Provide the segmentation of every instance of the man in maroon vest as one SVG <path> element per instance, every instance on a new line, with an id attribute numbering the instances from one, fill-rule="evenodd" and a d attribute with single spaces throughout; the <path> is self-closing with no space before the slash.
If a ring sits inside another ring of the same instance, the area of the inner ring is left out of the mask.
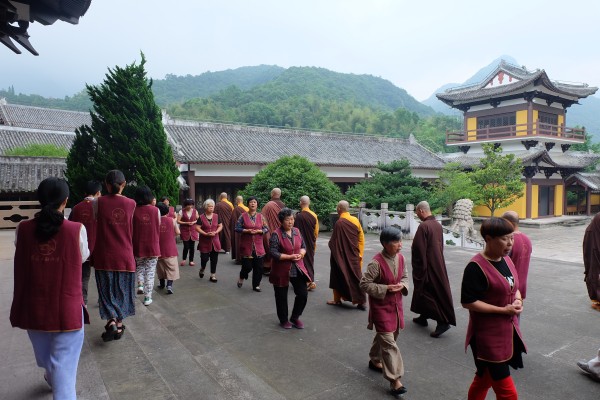
<path id="1" fill-rule="evenodd" d="M 94 217 L 94 200 L 101 196 L 102 187 L 100 182 L 96 181 L 89 181 L 86 185 L 86 196 L 83 201 L 74 206 L 69 216 L 70 221 L 82 223 L 86 228 L 88 243 L 90 254 L 92 254 L 94 249 L 96 238 L 96 221 Z M 82 268 L 82 290 L 84 302 L 87 306 L 87 298 L 91 267 L 94 263 L 91 255 L 88 260 L 83 263 Z"/>
<path id="2" fill-rule="evenodd" d="M 408 295 L 408 279 L 407 272 L 404 266 L 404 257 L 399 253 L 402 247 L 401 233 L 397 228 L 388 227 L 381 230 L 380 241 L 384 249 L 375 256 L 368 266 L 360 281 L 360 288 L 369 296 L 369 320 L 368 329 L 376 329 L 376 334 L 369 353 L 370 360 L 368 365 L 369 369 L 383 373 L 384 378 L 390 382 L 390 393 L 395 396 L 401 395 L 407 391 L 400 380 L 404 373 L 404 368 L 401 354 L 396 342 L 400 329 L 404 328 L 402 297 Z"/>
<path id="3" fill-rule="evenodd" d="M 268 227 L 268 233 L 263 237 L 265 249 L 268 251 L 264 259 L 264 267 L 265 273 L 269 273 L 271 266 L 271 258 L 269 252 L 269 247 L 270 237 L 273 232 L 281 226 L 278 217 L 279 212 L 286 206 L 281 200 L 281 189 L 275 187 L 271 192 L 271 200 L 265 204 L 261 211 L 261 213 L 266 220 Z"/>

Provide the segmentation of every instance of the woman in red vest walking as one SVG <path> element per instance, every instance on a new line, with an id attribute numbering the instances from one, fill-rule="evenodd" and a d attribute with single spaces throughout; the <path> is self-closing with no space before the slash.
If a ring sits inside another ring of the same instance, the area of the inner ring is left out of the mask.
<path id="1" fill-rule="evenodd" d="M 154 198 L 150 189 L 146 186 L 141 186 L 136 189 L 135 196 L 136 206 L 133 218 L 133 236 L 132 238 L 133 250 L 136 263 L 136 270 L 138 286 L 137 294 L 144 294 L 144 299 L 143 304 L 148 307 L 152 302 L 152 295 L 157 261 L 160 254 L 160 245 L 159 241 L 161 217 L 160 212 L 152 202 Z"/>
<path id="2" fill-rule="evenodd" d="M 310 280 L 308 271 L 304 265 L 303 259 L 306 253 L 306 246 L 298 228 L 294 228 L 294 217 L 290 208 L 284 208 L 277 214 L 281 226 L 271 233 L 269 245 L 272 258 L 271 270 L 268 281 L 273 284 L 275 297 L 277 314 L 282 328 L 287 329 L 294 327 L 298 329 L 303 329 L 304 325 L 300 318 L 307 303 L 308 290 L 306 283 Z M 288 321 L 288 304 L 287 299 L 288 289 L 290 282 L 293 286 L 295 298 L 291 317 Z"/>
<path id="3" fill-rule="evenodd" d="M 136 266 L 133 251 L 132 239 L 133 233 L 133 215 L 135 208 L 135 202 L 121 194 L 126 184 L 125 178 L 122 172 L 118 170 L 110 170 L 105 179 L 105 183 L 108 195 L 97 198 L 97 234 L 94 252 L 94 262 L 95 274 L 99 297 L 99 311 L 102 319 L 108 320 L 102 337 L 104 341 L 119 340 L 123 334 L 125 327 L 122 322 L 126 317 L 135 315 L 135 298 Z"/>
<path id="4" fill-rule="evenodd" d="M 406 387 L 402 385 L 401 378 L 404 374 L 404 367 L 402 357 L 396 342 L 400 329 L 404 329 L 403 307 L 402 296 L 408 295 L 408 279 L 407 272 L 404 266 L 404 257 L 399 253 L 402 247 L 401 233 L 397 228 L 388 227 L 383 229 L 380 235 L 380 241 L 384 249 L 375 256 L 369 264 L 360 281 L 360 287 L 369 297 L 369 320 L 368 329 L 375 327 L 376 332 L 369 354 L 368 368 L 377 372 L 382 373 L 384 378 L 390 382 L 390 393 L 396 397 L 406 392 Z"/>
<path id="5" fill-rule="evenodd" d="M 483 251 L 472 258 L 464 271 L 461 292 L 461 302 L 463 307 L 469 310 L 469 322 L 466 339 L 465 348 L 470 345 L 474 358 L 477 371 L 468 393 L 468 400 L 484 400 L 490 387 L 494 390 L 497 399 L 517 399 L 518 395 L 508 367 L 523 368 L 522 353 L 527 351 L 522 338 L 517 317 L 523 311 L 523 300 L 518 289 L 519 283 L 515 267 L 508 256 L 513 244 L 513 225 L 505 219 L 493 217 L 482 222 L 480 232 L 485 241 L 485 247 Z"/>
<path id="6" fill-rule="evenodd" d="M 222 250 L 219 235 L 223 228 L 223 224 L 219 220 L 219 216 L 213 212 L 215 207 L 215 202 L 211 199 L 207 199 L 203 204 L 205 213 L 199 217 L 195 228 L 199 235 L 198 249 L 201 255 L 201 266 L 198 277 L 203 278 L 205 269 L 208 262 L 210 259 L 210 267 L 211 275 L 209 280 L 214 283 L 217 283 L 216 270 L 219 252 Z"/>
<path id="7" fill-rule="evenodd" d="M 249 211 L 242 214 L 236 223 L 235 231 L 241 234 L 240 239 L 239 251 L 242 258 L 242 266 L 237 284 L 238 288 L 242 287 L 244 280 L 248 279 L 249 272 L 253 271 L 252 280 L 252 286 L 254 291 L 261 292 L 260 283 L 262 279 L 263 267 L 263 259 L 266 253 L 263 242 L 263 235 L 268 232 L 268 227 L 261 213 L 257 213 L 258 201 L 256 197 L 252 196 L 248 198 L 247 204 Z"/>
<path id="8" fill-rule="evenodd" d="M 82 264 L 89 256 L 86 230 L 82 224 L 65 220 L 63 213 L 69 193 L 68 184 L 64 180 L 52 177 L 42 181 L 36 192 L 42 208 L 33 220 L 21 222 L 18 226 L 15 242 L 16 248 L 14 260 L 14 288 L 10 319 L 12 326 L 26 329 L 32 344 L 37 364 L 45 370 L 44 378 L 52 388 L 54 399 L 76 400 L 76 382 L 77 368 L 84 337 L 83 322 L 88 320 L 82 293 Z"/>
<path id="9" fill-rule="evenodd" d="M 179 279 L 178 250 L 176 244 L 175 237 L 180 234 L 178 226 L 175 219 L 171 217 L 169 205 L 163 203 L 158 203 L 157 206 L 160 211 L 161 215 L 160 233 L 159 240 L 161 254 L 157 263 L 157 274 L 159 281 L 158 289 L 164 289 L 166 280 L 167 294 L 173 294 L 173 281 Z"/>
<path id="10" fill-rule="evenodd" d="M 195 244 L 194 242 L 199 240 L 199 235 L 194 226 L 198 219 L 198 213 L 195 208 L 194 199 L 185 199 L 183 205 L 183 209 L 177 213 L 177 223 L 179 224 L 181 240 L 183 241 L 183 249 L 182 260 L 179 266 L 184 266 L 189 253 L 189 266 L 195 266 L 194 260 Z"/>

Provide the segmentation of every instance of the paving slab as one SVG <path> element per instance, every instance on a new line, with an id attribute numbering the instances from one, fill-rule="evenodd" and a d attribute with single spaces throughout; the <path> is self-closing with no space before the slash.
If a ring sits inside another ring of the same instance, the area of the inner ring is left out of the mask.
<path id="1" fill-rule="evenodd" d="M 266 277 L 261 284 L 263 293 L 253 292 L 248 281 L 241 290 L 236 285 L 239 268 L 227 255 L 220 255 L 216 284 L 198 277 L 198 267 L 181 267 L 181 279 L 175 282 L 175 294 L 169 295 L 155 288 L 151 306 L 144 307 L 138 295 L 135 317 L 126 319 L 127 330 L 121 340 L 105 343 L 100 338 L 104 323 L 99 317 L 94 279 L 90 283 L 89 305 L 92 323 L 85 327 L 85 340 L 79 365 L 77 389 L 79 399 L 316 399 L 347 399 L 388 398 L 388 384 L 381 375 L 367 369 L 368 351 L 374 334 L 366 329 L 367 313 L 350 306 L 337 307 L 324 304 L 330 298 L 328 234 L 323 232 L 318 242 L 316 260 L 317 289 L 309 294 L 309 300 L 303 318 L 306 330 L 284 330 L 278 327 L 272 288 Z M 591 358 L 600 346 L 600 314 L 590 308 L 583 279 L 581 244 L 585 225 L 569 226 L 522 227 L 533 240 L 534 249 L 529 278 L 528 295 L 521 321 L 528 352 L 524 357 L 525 368 L 513 374 L 521 399 L 599 399 L 600 385 L 584 376 L 574 364 L 578 360 Z M 464 399 L 474 372 L 472 356 L 463 350 L 468 314 L 459 304 L 461 274 L 473 251 L 447 246 L 445 252 L 458 324 L 437 340 L 428 336 L 435 326 L 419 327 L 410 321 L 415 315 L 409 311 L 412 290 L 404 303 L 406 326 L 398 340 L 405 364 L 404 384 L 410 389 L 404 399 Z M 36 365 L 26 332 L 11 328 L 8 318 L 12 299 L 13 258 L 12 231 L 0 231 L 0 337 L 0 351 L 5 360 L 0 366 L 0 399 L 51 399 L 51 394 L 42 378 L 42 372 Z M 377 235 L 367 234 L 365 259 L 370 259 L 380 248 Z M 410 241 L 405 241 L 403 252 L 410 266 Z M 290 289 L 289 306 L 293 304 L 293 294 Z"/>

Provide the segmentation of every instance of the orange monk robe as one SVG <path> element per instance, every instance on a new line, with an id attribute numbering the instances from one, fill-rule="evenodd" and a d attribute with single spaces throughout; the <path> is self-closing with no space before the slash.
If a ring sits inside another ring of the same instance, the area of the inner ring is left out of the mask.
<path id="1" fill-rule="evenodd" d="M 358 218 L 352 216 L 347 212 L 341 212 L 339 219 L 336 223 L 329 243 L 329 247 L 331 251 L 330 266 L 331 264 L 330 281 L 330 287 L 333 291 L 334 301 L 339 303 L 342 299 L 351 301 L 355 304 L 364 304 L 366 301 L 364 294 L 360 289 L 359 285 L 362 274 L 362 265 L 364 250 L 364 234 Z"/>
<path id="2" fill-rule="evenodd" d="M 264 244 L 266 253 L 263 264 L 266 271 L 270 271 L 271 261 L 271 257 L 269 252 L 270 244 L 270 237 L 273 232 L 281 226 L 278 217 L 279 212 L 284 208 L 285 208 L 285 204 L 279 199 L 272 199 L 271 201 L 267 202 L 261 211 L 262 216 L 264 217 L 267 223 L 269 231 L 268 233 L 263 235 Z"/>
<path id="3" fill-rule="evenodd" d="M 296 214 L 294 226 L 298 228 L 304 240 L 306 248 L 306 252 L 304 258 L 304 264 L 310 276 L 310 280 L 314 282 L 314 256 L 316 249 L 316 243 L 319 232 L 319 224 L 317 215 L 307 207 L 304 207 Z"/>
<path id="4" fill-rule="evenodd" d="M 229 252 L 231 248 L 231 220 L 233 209 L 231 204 L 228 200 L 224 199 L 216 203 L 214 211 L 219 217 L 219 222 L 222 223 L 223 227 L 219 234 L 219 238 L 223 251 Z"/>

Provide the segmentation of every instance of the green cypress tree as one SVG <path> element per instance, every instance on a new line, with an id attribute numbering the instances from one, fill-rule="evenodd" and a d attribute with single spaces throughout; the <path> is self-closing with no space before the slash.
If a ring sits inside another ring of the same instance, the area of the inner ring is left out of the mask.
<path id="1" fill-rule="evenodd" d="M 82 189 L 87 181 L 93 179 L 102 181 L 108 170 L 117 169 L 123 171 L 130 187 L 124 194 L 130 195 L 135 185 L 148 185 L 156 196 L 167 196 L 174 200 L 178 198 L 178 185 L 176 180 L 179 175 L 167 137 L 162 125 L 160 110 L 156 104 L 151 89 L 152 81 L 146 77 L 145 64 L 146 60 L 142 52 L 140 64 L 133 63 L 122 68 L 117 66 L 109 70 L 103 83 L 97 86 L 86 85 L 87 92 L 93 103 L 92 122 L 91 126 L 83 125 L 75 131 L 76 136 L 67 159 L 67 170 L 65 174 L 72 187 L 71 199 L 76 202 L 83 194 Z"/>

